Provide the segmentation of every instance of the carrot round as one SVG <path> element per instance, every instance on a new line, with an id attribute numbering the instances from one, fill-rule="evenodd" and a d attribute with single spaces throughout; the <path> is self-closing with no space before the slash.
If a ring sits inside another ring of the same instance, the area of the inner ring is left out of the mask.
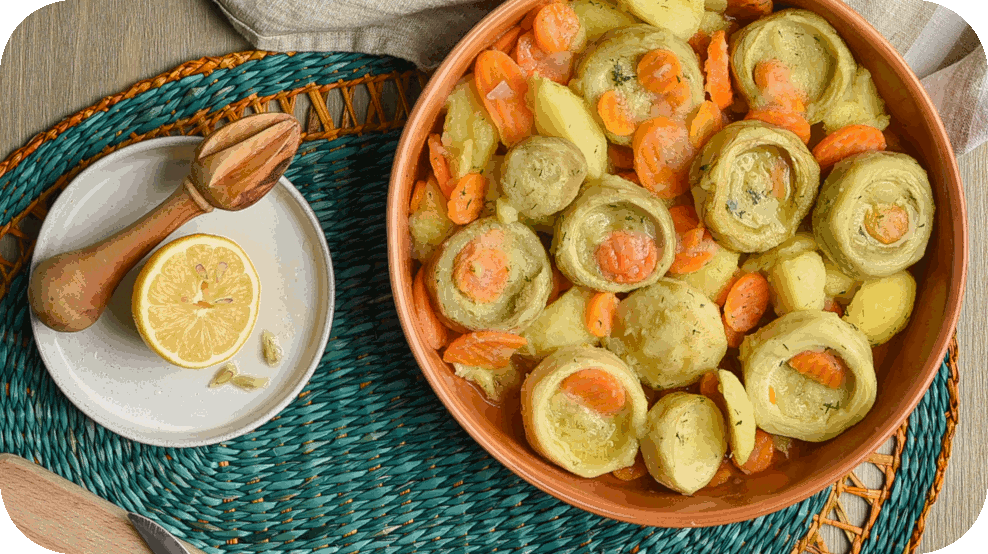
<path id="1" fill-rule="evenodd" d="M 706 83 L 705 88 L 711 99 L 721 111 L 727 108 L 733 103 L 733 95 L 730 78 L 728 48 L 725 30 L 719 30 L 712 35 L 707 50 L 708 55 L 704 65 L 704 70 L 706 77 Z"/>
<path id="2" fill-rule="evenodd" d="M 640 282 L 650 276 L 655 269 L 658 259 L 658 252 L 654 239 L 642 233 L 627 231 L 614 231 L 596 248 L 595 257 L 600 270 L 603 276 L 610 281 L 624 284 Z"/>
<path id="3" fill-rule="evenodd" d="M 536 42 L 541 49 L 550 54 L 570 50 L 580 30 L 580 21 L 574 9 L 567 3 L 553 3 L 539 9 L 534 19 L 532 28 Z"/>
<path id="4" fill-rule="evenodd" d="M 798 372 L 829 388 L 838 389 L 845 381 L 848 369 L 842 358 L 828 349 L 824 350 L 809 350 L 798 353 L 788 360 L 788 364 Z"/>
<path id="5" fill-rule="evenodd" d="M 768 392 L 769 400 L 771 404 L 776 405 L 777 403 L 776 391 L 775 391 L 774 387 L 770 386 L 768 388 Z"/>
<path id="6" fill-rule="evenodd" d="M 735 330 L 729 326 L 722 315 L 722 321 L 728 346 L 734 348 L 739 348 L 744 340 L 745 334 Z"/>
<path id="7" fill-rule="evenodd" d="M 805 113 L 806 109 L 802 91 L 792 83 L 790 69 L 782 62 L 775 58 L 761 61 L 755 66 L 752 76 L 757 88 L 775 104 L 790 111 Z"/>
<path id="8" fill-rule="evenodd" d="M 738 468 L 747 475 L 757 474 L 771 468 L 775 455 L 775 449 L 774 442 L 771 435 L 760 429 L 756 429 L 755 445 L 753 450 L 746 463 Z"/>
<path id="9" fill-rule="evenodd" d="M 907 232 L 909 228 L 909 216 L 907 211 L 899 205 L 887 205 L 873 206 L 866 214 L 864 221 L 868 234 L 883 244 L 891 244 L 900 240 Z"/>
<path id="10" fill-rule="evenodd" d="M 690 143 L 686 126 L 667 117 L 656 117 L 641 124 L 635 132 L 632 144 L 634 155 L 635 169 L 644 187 L 660 198 L 670 199 L 689 191 L 688 172 L 689 165 L 697 151 Z"/>
<path id="11" fill-rule="evenodd" d="M 458 181 L 452 191 L 447 205 L 448 215 L 451 221 L 459 225 L 464 225 L 477 219 L 483 207 L 487 184 L 486 178 L 478 173 L 469 173 Z"/>
<path id="12" fill-rule="evenodd" d="M 449 199 L 455 183 L 451 180 L 453 179 L 446 156 L 446 148 L 442 145 L 440 136 L 435 133 L 428 135 L 427 143 L 429 152 L 429 159 L 432 169 L 440 188 L 445 196 Z"/>
<path id="13" fill-rule="evenodd" d="M 501 51 L 505 53 L 510 53 L 514 48 L 519 36 L 522 32 L 521 26 L 517 25 L 509 29 L 498 38 L 490 48 Z"/>
<path id="14" fill-rule="evenodd" d="M 424 280 L 425 269 L 421 268 L 413 279 L 412 294 L 412 300 L 417 322 L 423 339 L 430 348 L 437 350 L 445 346 L 449 339 L 449 331 L 439 320 L 434 311 L 430 302 Z"/>
<path id="15" fill-rule="evenodd" d="M 634 154 L 631 148 L 624 146 L 616 145 L 612 143 L 608 143 L 608 157 L 612 165 L 617 169 L 634 169 Z"/>
<path id="16" fill-rule="evenodd" d="M 636 457 L 633 465 L 613 471 L 612 474 L 617 478 L 623 481 L 631 481 L 636 480 L 648 474 L 648 470 L 640 451 Z"/>
<path id="17" fill-rule="evenodd" d="M 415 185 L 411 197 L 409 209 L 409 214 L 416 212 L 419 208 L 426 195 L 426 190 L 427 182 L 424 180 L 418 180 Z"/>
<path id="18" fill-rule="evenodd" d="M 710 35 L 699 29 L 689 40 L 688 43 L 696 54 L 701 65 L 705 63 L 708 55 L 708 49 L 711 39 Z"/>
<path id="19" fill-rule="evenodd" d="M 508 255 L 496 244 L 485 244 L 485 238 L 481 237 L 470 242 L 455 258 L 453 269 L 453 281 L 458 290 L 475 302 L 480 303 L 488 303 L 496 301 L 502 294 L 510 276 L 510 268 Z"/>
<path id="20" fill-rule="evenodd" d="M 497 50 L 488 50 L 478 54 L 474 67 L 475 83 L 485 108 L 495 124 L 505 145 L 510 146 L 530 135 L 534 124 L 534 114 L 528 106 L 525 99 L 528 87 L 525 73 L 509 55 Z"/>
<path id="21" fill-rule="evenodd" d="M 560 385 L 560 389 L 578 403 L 591 410 L 605 416 L 614 415 L 622 409 L 626 402 L 626 393 L 624 387 L 619 380 L 610 373 L 602 369 L 591 368 L 580 370 L 566 377 Z"/>
<path id="22" fill-rule="evenodd" d="M 738 471 L 728 458 L 725 458 L 709 483 L 703 488 L 706 489 L 717 487 L 726 483 L 736 476 Z"/>
<path id="23" fill-rule="evenodd" d="M 724 321 L 733 329 L 743 333 L 748 331 L 754 327 L 764 314 L 768 307 L 770 288 L 766 278 L 757 272 L 742 275 L 734 284 L 728 294 L 724 304 Z"/>
<path id="24" fill-rule="evenodd" d="M 694 206 L 687 204 L 683 204 L 669 208 L 675 230 L 677 234 L 682 234 L 701 226 L 700 221 Z"/>
<path id="25" fill-rule="evenodd" d="M 619 301 L 616 295 L 610 292 L 596 292 L 589 302 L 586 309 L 585 320 L 588 331 L 595 336 L 603 338 L 609 336 L 612 330 L 615 317 Z"/>
<path id="26" fill-rule="evenodd" d="M 727 7 L 724 13 L 733 18 L 747 22 L 772 13 L 773 9 L 773 0 L 727 0 Z"/>
<path id="27" fill-rule="evenodd" d="M 635 184 L 641 186 L 641 181 L 638 176 L 634 171 L 626 171 L 617 173 L 617 177 L 618 176 Z"/>
<path id="28" fill-rule="evenodd" d="M 505 367 L 509 364 L 511 355 L 528 343 L 526 338 L 513 334 L 495 331 L 476 331 L 462 335 L 449 344 L 443 355 L 443 360 L 449 363 L 459 363 L 472 366 L 491 368 Z"/>
<path id="29" fill-rule="evenodd" d="M 713 257 L 719 248 L 709 232 L 700 226 L 678 235 L 677 253 L 668 271 L 672 274 L 681 275 L 695 272 L 703 268 Z"/>
<path id="30" fill-rule="evenodd" d="M 732 287 L 743 274 L 742 270 L 737 269 L 730 279 L 719 292 L 715 300 L 717 305 L 722 307 L 725 303 L 728 295 Z"/>
<path id="31" fill-rule="evenodd" d="M 813 149 L 813 154 L 822 169 L 828 168 L 845 158 L 860 153 L 870 151 L 884 151 L 887 145 L 884 134 L 876 128 L 864 125 L 851 125 L 842 128 L 827 136 Z"/>
<path id="32" fill-rule="evenodd" d="M 724 120 L 721 110 L 715 102 L 708 100 L 702 103 L 693 118 L 690 124 L 689 139 L 692 146 L 697 149 L 701 149 L 707 142 L 712 137 L 724 127 Z"/>
<path id="33" fill-rule="evenodd" d="M 770 105 L 763 108 L 759 108 L 753 109 L 745 116 L 745 120 L 758 120 L 790 131 L 797 135 L 805 144 L 809 143 L 811 130 L 810 125 L 806 118 L 800 113 L 792 111 L 777 105 Z"/>
<path id="34" fill-rule="evenodd" d="M 521 35 L 518 39 L 512 54 L 521 69 L 530 77 L 537 74 L 560 84 L 568 83 L 572 75 L 574 56 L 572 52 L 563 52 L 552 54 L 547 54 L 536 45 L 533 33 L 529 31 Z"/>
<path id="35" fill-rule="evenodd" d="M 597 111 L 606 129 L 615 135 L 624 136 L 630 135 L 635 132 L 635 123 L 632 115 L 627 106 L 626 100 L 622 94 L 614 90 L 607 90 L 599 99 L 597 105 Z"/>
<path id="36" fill-rule="evenodd" d="M 555 301 L 564 292 L 573 287 L 572 283 L 553 265 L 552 272 L 552 288 L 550 292 L 549 298 L 547 301 L 547 305 Z"/>
<path id="37" fill-rule="evenodd" d="M 636 69 L 638 80 L 644 89 L 654 93 L 662 95 L 673 91 L 677 84 L 683 81 L 682 67 L 678 58 L 673 52 L 665 49 L 655 49 L 644 54 L 638 63 Z"/>

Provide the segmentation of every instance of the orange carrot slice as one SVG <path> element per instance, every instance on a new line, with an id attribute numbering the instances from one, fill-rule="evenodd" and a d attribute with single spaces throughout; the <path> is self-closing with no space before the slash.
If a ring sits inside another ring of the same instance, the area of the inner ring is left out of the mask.
<path id="1" fill-rule="evenodd" d="M 715 302 L 717 305 L 722 307 L 725 303 L 728 295 L 732 287 L 743 274 L 742 270 L 737 269 L 730 279 L 719 292 Z"/>
<path id="2" fill-rule="evenodd" d="M 503 240 L 503 233 L 499 231 L 493 231 L 474 239 L 455 257 L 453 268 L 453 278 L 455 286 L 470 299 L 478 303 L 488 303 L 496 301 L 504 291 L 510 276 L 510 264 L 508 255 L 500 247 Z"/>
<path id="3" fill-rule="evenodd" d="M 734 284 L 728 294 L 724 304 L 724 319 L 728 326 L 735 330 L 743 333 L 748 331 L 754 327 L 764 314 L 768 306 L 769 300 L 770 288 L 766 278 L 757 272 L 742 275 Z"/>
<path id="4" fill-rule="evenodd" d="M 719 248 L 709 232 L 700 226 L 677 235 L 677 252 L 673 262 L 668 271 L 673 274 L 680 275 L 692 273 L 701 269 L 713 258 Z"/>
<path id="5" fill-rule="evenodd" d="M 811 128 L 809 123 L 803 115 L 776 105 L 770 105 L 763 108 L 757 108 L 748 112 L 744 119 L 747 120 L 758 120 L 790 131 L 797 135 L 805 144 L 809 144 Z"/>
<path id="6" fill-rule="evenodd" d="M 459 225 L 464 225 L 477 219 L 483 207 L 488 180 L 478 173 L 469 173 L 459 180 L 452 191 L 447 205 L 448 215 L 451 221 Z"/>
<path id="7" fill-rule="evenodd" d="M 771 404 L 776 405 L 777 403 L 776 391 L 775 391 L 774 387 L 769 386 L 768 391 L 769 400 Z"/>
<path id="8" fill-rule="evenodd" d="M 844 317 L 844 311 L 843 306 L 839 303 L 832 297 L 826 297 L 824 305 L 824 311 L 832 312 L 838 315 L 838 317 Z"/>
<path id="9" fill-rule="evenodd" d="M 443 360 L 449 363 L 459 363 L 472 366 L 491 368 L 505 367 L 509 364 L 511 355 L 528 343 L 526 338 L 513 334 L 495 331 L 476 331 L 462 335 L 450 343 L 443 355 Z"/>
<path id="10" fill-rule="evenodd" d="M 717 404 L 718 400 L 723 401 L 723 396 L 719 390 L 719 380 L 715 371 L 711 371 L 702 375 L 699 384 L 699 390 L 700 394 L 716 402 Z M 717 407 L 721 407 L 719 403 Z"/>
<path id="11" fill-rule="evenodd" d="M 675 230 L 677 234 L 682 234 L 701 226 L 700 220 L 693 205 L 683 204 L 669 208 Z"/>
<path id="12" fill-rule="evenodd" d="M 711 40 L 711 36 L 699 29 L 689 40 L 688 43 L 694 51 L 698 58 L 701 66 L 705 63 L 708 55 L 708 50 Z"/>
<path id="13" fill-rule="evenodd" d="M 634 154 L 631 148 L 624 146 L 616 145 L 612 143 L 608 143 L 608 157 L 612 165 L 617 169 L 634 169 Z"/>
<path id="14" fill-rule="evenodd" d="M 627 231 L 614 231 L 596 248 L 595 257 L 602 275 L 609 281 L 624 284 L 640 282 L 650 276 L 656 267 L 658 256 L 658 252 L 654 239 L 642 233 Z"/>
<path id="15" fill-rule="evenodd" d="M 534 123 L 534 114 L 528 106 L 525 99 L 528 87 L 525 73 L 509 55 L 497 50 L 487 50 L 478 55 L 474 66 L 475 82 L 485 108 L 495 124 L 505 145 L 509 147 L 531 134 Z"/>
<path id="16" fill-rule="evenodd" d="M 610 335 L 613 325 L 619 301 L 616 295 L 610 292 L 598 292 L 593 295 L 588 303 L 585 316 L 585 321 L 588 331 L 595 336 L 600 337 L 606 337 Z"/>
<path id="17" fill-rule="evenodd" d="M 696 153 L 696 149 L 690 143 L 686 126 L 667 117 L 657 117 L 642 123 L 635 132 L 632 145 L 635 156 L 635 169 L 644 187 L 660 198 L 670 199 L 689 191 L 688 173 L 689 165 Z"/>
<path id="18" fill-rule="evenodd" d="M 829 388 L 838 389 L 845 381 L 848 369 L 844 361 L 839 356 L 829 349 L 823 350 L 809 350 L 798 353 L 788 360 L 788 364 L 795 370 Z"/>
<path id="19" fill-rule="evenodd" d="M 725 332 L 725 335 L 727 339 L 728 346 L 734 348 L 739 348 L 743 341 L 745 336 L 745 333 L 734 330 L 731 326 L 727 324 L 726 320 L 722 315 L 722 321 Z"/>
<path id="20" fill-rule="evenodd" d="M 620 93 L 614 90 L 607 90 L 599 99 L 597 105 L 597 111 L 607 130 L 615 135 L 624 136 L 630 135 L 635 132 L 635 123 L 632 115 L 627 106 L 624 96 Z"/>
<path id="21" fill-rule="evenodd" d="M 772 103 L 790 111 L 801 113 L 805 113 L 806 109 L 802 91 L 792 83 L 790 70 L 784 63 L 777 59 L 761 60 L 755 67 L 752 75 L 756 85 Z"/>
<path id="22" fill-rule="evenodd" d="M 778 157 L 772 167 L 770 175 L 772 186 L 772 193 L 778 200 L 783 200 L 787 197 L 790 180 L 790 165 L 784 160 Z"/>
<path id="23" fill-rule="evenodd" d="M 415 213 L 419 208 L 426 195 L 426 190 L 427 182 L 424 180 L 420 180 L 415 183 L 410 202 L 409 214 Z"/>
<path id="24" fill-rule="evenodd" d="M 682 68 L 678 57 L 671 51 L 663 49 L 654 49 L 643 55 L 636 68 L 637 77 L 642 87 L 651 92 L 662 95 L 673 91 L 683 80 Z"/>
<path id="25" fill-rule="evenodd" d="M 867 211 L 864 221 L 866 230 L 873 238 L 886 245 L 899 241 L 907 232 L 909 228 L 909 214 L 903 207 L 894 204 L 889 205 L 876 205 Z"/>
<path id="26" fill-rule="evenodd" d="M 706 78 L 705 90 L 709 94 L 711 99 L 721 111 L 733 104 L 733 93 L 730 80 L 728 48 L 725 31 L 719 29 L 711 37 L 707 52 L 707 58 L 704 64 L 704 70 Z"/>
<path id="27" fill-rule="evenodd" d="M 567 3 L 555 3 L 542 7 L 537 13 L 533 22 L 533 31 L 537 45 L 544 51 L 551 54 L 570 50 L 580 30 L 580 21 L 574 9 Z"/>
<path id="28" fill-rule="evenodd" d="M 509 29 L 498 38 L 490 48 L 501 51 L 505 53 L 510 53 L 514 48 L 519 36 L 523 32 L 520 26 L 517 25 Z"/>
<path id="29" fill-rule="evenodd" d="M 455 183 L 451 181 L 453 179 L 446 156 L 446 148 L 442 145 L 440 136 L 434 133 L 429 135 L 427 141 L 429 152 L 429 158 L 432 169 L 440 188 L 445 196 L 449 198 Z"/>
<path id="30" fill-rule="evenodd" d="M 641 182 L 637 174 L 633 171 L 628 171 L 624 172 L 617 173 L 617 177 L 618 176 L 635 184 L 641 186 Z"/>
<path id="31" fill-rule="evenodd" d="M 560 389 L 578 403 L 591 410 L 605 416 L 614 415 L 622 409 L 626 402 L 626 395 L 625 388 L 617 378 L 605 370 L 596 368 L 580 370 L 566 377 L 560 385 Z"/>
<path id="32" fill-rule="evenodd" d="M 728 458 L 725 458 L 709 483 L 703 488 L 706 489 L 714 488 L 726 483 L 739 474 L 738 471 Z"/>
<path id="33" fill-rule="evenodd" d="M 547 54 L 536 45 L 533 33 L 529 31 L 521 35 L 518 39 L 513 54 L 515 60 L 528 77 L 538 74 L 555 82 L 562 84 L 568 83 L 572 75 L 574 56 L 573 52 L 563 52 L 552 54 Z"/>
<path id="34" fill-rule="evenodd" d="M 544 0 L 536 4 L 536 6 L 529 11 L 524 18 L 520 21 L 519 26 L 523 31 L 528 31 L 533 29 L 535 19 L 542 8 L 553 3 L 566 1 L 564 0 Z"/>
<path id="35" fill-rule="evenodd" d="M 564 292 L 570 289 L 574 285 L 553 265 L 552 272 L 552 288 L 550 292 L 549 298 L 547 301 L 547 305 L 552 303 Z"/>
<path id="36" fill-rule="evenodd" d="M 813 150 L 813 154 L 823 170 L 828 168 L 845 158 L 860 153 L 870 151 L 883 151 L 887 146 L 885 138 L 881 131 L 873 127 L 862 125 L 851 125 L 840 129 L 825 137 Z"/>
<path id="37" fill-rule="evenodd" d="M 440 322 L 433 309 L 426 288 L 424 278 L 425 271 L 423 267 L 417 273 L 413 280 L 412 293 L 412 301 L 422 338 L 430 348 L 437 350 L 445 346 L 449 339 L 449 330 Z"/>
<path id="38" fill-rule="evenodd" d="M 771 14 L 773 10 L 773 0 L 728 0 L 725 14 L 733 18 L 747 22 Z"/>
<path id="39" fill-rule="evenodd" d="M 751 475 L 763 472 L 771 467 L 775 456 L 775 449 L 774 442 L 770 434 L 760 429 L 756 429 L 755 445 L 753 450 L 745 464 L 738 467 L 745 475 Z"/>
<path id="40" fill-rule="evenodd" d="M 689 138 L 691 145 L 696 149 L 701 149 L 707 142 L 712 137 L 724 127 L 724 119 L 720 108 L 713 101 L 707 100 L 702 103 L 690 123 Z"/>
<path id="41" fill-rule="evenodd" d="M 648 470 L 640 451 L 636 456 L 634 464 L 625 468 L 621 468 L 612 472 L 612 475 L 621 480 L 626 482 L 636 480 L 648 474 Z"/>

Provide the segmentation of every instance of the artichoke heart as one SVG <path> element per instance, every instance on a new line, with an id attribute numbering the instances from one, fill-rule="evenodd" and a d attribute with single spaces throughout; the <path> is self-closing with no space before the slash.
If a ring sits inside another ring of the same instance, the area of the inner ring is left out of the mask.
<path id="1" fill-rule="evenodd" d="M 503 193 L 520 214 L 533 219 L 543 218 L 559 212 L 571 203 L 576 196 L 588 172 L 586 160 L 577 146 L 565 138 L 541 136 L 536 135 L 527 138 L 513 146 L 505 157 L 501 187 Z"/>

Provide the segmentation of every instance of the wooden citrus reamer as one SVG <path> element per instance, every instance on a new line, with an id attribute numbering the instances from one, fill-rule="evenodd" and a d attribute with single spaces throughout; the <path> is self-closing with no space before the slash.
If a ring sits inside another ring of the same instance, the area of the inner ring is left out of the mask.
<path id="1" fill-rule="evenodd" d="M 292 115 L 279 113 L 256 114 L 233 122 L 207 136 L 196 149 L 189 174 L 172 195 L 144 217 L 111 237 L 85 248 L 57 255 L 40 263 L 32 273 L 28 291 L 29 304 L 40 321 L 53 330 L 71 332 L 85 330 L 99 319 L 114 291 L 129 270 L 178 227 L 197 216 L 211 212 L 214 208 L 235 211 L 251 206 L 271 190 L 291 163 L 301 140 L 301 127 Z"/>

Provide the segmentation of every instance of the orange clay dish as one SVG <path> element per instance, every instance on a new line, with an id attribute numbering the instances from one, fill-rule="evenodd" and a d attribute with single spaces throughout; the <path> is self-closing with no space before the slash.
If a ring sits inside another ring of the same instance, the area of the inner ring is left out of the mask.
<path id="1" fill-rule="evenodd" d="M 799 441 L 827 441 L 862 419 L 876 399 L 872 349 L 903 328 L 911 312 L 916 283 L 901 262 L 884 270 L 880 260 L 906 258 L 913 264 L 925 250 L 933 208 L 925 173 L 908 155 L 887 153 L 881 98 L 859 96 L 874 86 L 840 91 L 840 125 L 827 118 L 829 92 L 799 63 L 800 41 L 764 42 L 757 33 L 768 27 L 786 38 L 790 19 L 836 46 L 828 53 L 842 83 L 850 54 L 826 22 L 804 10 L 774 10 L 771 0 L 727 0 L 725 13 L 708 12 L 701 29 L 677 19 L 666 29 L 636 22 L 642 13 L 597 19 L 596 11 L 564 1 L 541 2 L 482 53 L 456 89 L 456 110 L 449 109 L 442 134 L 432 133 L 423 147 L 428 173 L 419 176 L 408 209 L 414 251 L 423 252 L 412 290 L 417 327 L 427 344 L 493 403 L 519 395 L 528 443 L 547 460 L 585 478 L 646 480 L 684 494 L 729 489 L 798 455 Z M 602 51 L 614 61 L 601 69 Z M 861 194 L 846 199 L 849 186 Z"/>

